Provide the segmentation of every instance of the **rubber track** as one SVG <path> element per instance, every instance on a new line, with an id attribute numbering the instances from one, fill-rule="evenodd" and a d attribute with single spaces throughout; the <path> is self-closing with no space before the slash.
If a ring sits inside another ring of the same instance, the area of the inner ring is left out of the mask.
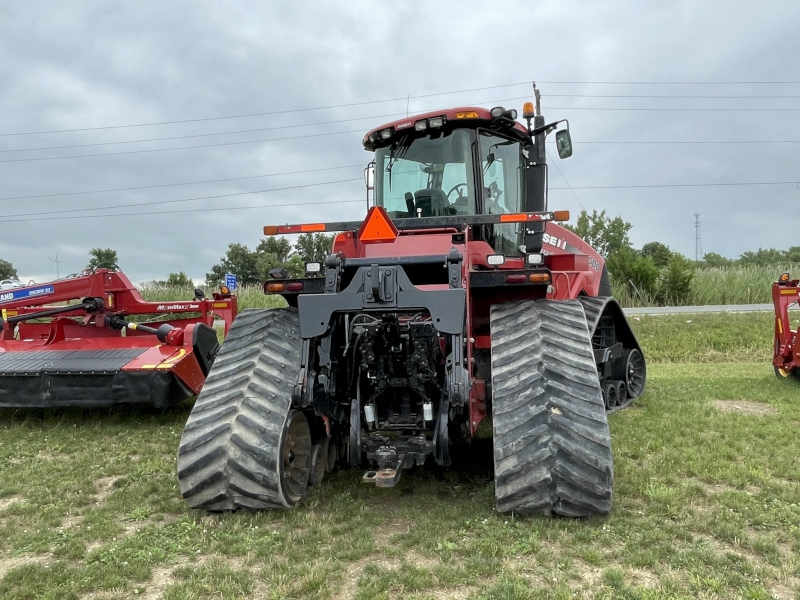
<path id="1" fill-rule="evenodd" d="M 291 508 L 281 489 L 279 472 L 281 439 L 291 404 L 291 390 L 299 369 L 299 321 L 296 309 L 243 310 L 235 320 L 217 356 L 210 373 L 189 417 L 181 438 L 177 462 L 178 476 L 181 491 L 191 507 L 212 511 L 252 509 Z"/>
<path id="2" fill-rule="evenodd" d="M 578 299 L 583 307 L 585 312 L 588 330 L 590 338 L 591 339 L 597 327 L 601 315 L 605 306 L 609 302 L 609 297 L 589 297 L 583 296 Z"/>
<path id="3" fill-rule="evenodd" d="M 583 307 L 580 302 L 539 300 L 518 302 L 492 306 L 491 314 L 492 413 L 494 434 L 495 490 L 497 510 L 501 512 L 558 514 L 575 518 L 608 514 L 612 505 L 613 465 L 610 434 Z"/>

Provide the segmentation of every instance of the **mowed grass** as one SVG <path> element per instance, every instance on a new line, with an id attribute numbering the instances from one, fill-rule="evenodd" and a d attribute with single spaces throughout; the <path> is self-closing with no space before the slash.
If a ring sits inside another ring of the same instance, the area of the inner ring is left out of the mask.
<path id="1" fill-rule="evenodd" d="M 383 491 L 360 483 L 361 471 L 343 470 L 327 477 L 295 511 L 212 515 L 188 509 L 179 495 L 175 473 L 175 453 L 189 406 L 164 411 L 118 408 L 109 410 L 9 411 L 0 412 L 0 598 L 329 598 L 465 598 L 484 599 L 573 598 L 800 598 L 800 476 L 797 441 L 800 424 L 800 387 L 775 379 L 769 362 L 773 321 L 767 314 L 640 317 L 632 322 L 650 360 L 647 392 L 634 406 L 610 417 L 615 459 L 615 503 L 610 517 L 584 520 L 508 517 L 494 512 L 490 441 L 479 442 L 451 469 L 424 468 L 406 472 L 397 488 Z"/>

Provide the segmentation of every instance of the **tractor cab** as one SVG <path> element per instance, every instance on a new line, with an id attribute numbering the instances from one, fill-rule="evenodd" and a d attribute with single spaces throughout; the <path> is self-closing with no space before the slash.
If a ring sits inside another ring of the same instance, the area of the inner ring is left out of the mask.
<path id="1" fill-rule="evenodd" d="M 364 147 L 376 155 L 367 175 L 368 187 L 373 188 L 375 205 L 383 207 L 391 218 L 414 218 L 505 214 L 546 211 L 544 144 L 544 131 L 538 133 L 516 121 L 516 111 L 498 107 L 491 110 L 480 108 L 462 108 L 432 113 L 394 122 L 372 131 L 364 137 Z M 525 227 L 518 223 L 486 225 L 475 228 L 474 238 L 486 240 L 498 254 L 517 257 L 525 252 Z M 534 116 L 532 106 L 526 106 L 525 117 L 529 120 Z"/>

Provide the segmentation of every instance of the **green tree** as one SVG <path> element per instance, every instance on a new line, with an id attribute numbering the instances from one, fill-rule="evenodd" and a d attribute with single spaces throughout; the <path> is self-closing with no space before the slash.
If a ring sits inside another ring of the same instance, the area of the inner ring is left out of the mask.
<path id="1" fill-rule="evenodd" d="M 292 252 L 292 246 L 288 239 L 284 237 L 269 236 L 262 239 L 256 248 L 256 254 L 260 257 L 267 254 L 273 255 L 278 262 L 286 262 Z"/>
<path id="2" fill-rule="evenodd" d="M 732 260 L 717 253 L 712 252 L 710 253 L 706 253 L 703 257 L 703 261 L 706 267 L 714 268 L 727 267 L 733 264 Z"/>
<path id="3" fill-rule="evenodd" d="M 94 248 L 89 252 L 90 260 L 86 266 L 86 270 L 94 270 L 98 268 L 107 268 L 111 270 L 116 270 L 118 259 L 116 250 L 109 248 L 102 249 L 100 248 Z"/>
<path id="4" fill-rule="evenodd" d="M 10 262 L 0 259 L 0 279 L 4 279 L 17 278 L 17 271 Z"/>
<path id="5" fill-rule="evenodd" d="M 295 244 L 295 253 L 299 255 L 303 262 L 323 262 L 330 253 L 332 248 L 334 236 L 317 233 L 307 233 L 299 236 Z"/>
<path id="6" fill-rule="evenodd" d="M 800 246 L 791 246 L 785 253 L 786 262 L 795 263 L 800 263 Z"/>
<path id="7" fill-rule="evenodd" d="M 783 252 L 774 248 L 766 249 L 759 248 L 756 252 L 748 251 L 741 254 L 737 262 L 742 265 L 765 266 L 771 266 L 780 264 L 786 262 L 786 254 Z"/>
<path id="8" fill-rule="evenodd" d="M 680 305 L 689 304 L 691 297 L 691 285 L 694 274 L 694 263 L 676 252 L 670 259 L 666 267 L 662 271 L 658 283 L 656 298 L 659 303 L 669 305 Z"/>
<path id="9" fill-rule="evenodd" d="M 258 253 L 250 251 L 245 245 L 238 243 L 230 243 L 227 252 L 206 276 L 207 283 L 212 286 L 218 286 L 224 283 L 226 273 L 236 274 L 239 285 L 256 285 L 261 283 L 257 268 Z"/>
<path id="10" fill-rule="evenodd" d="M 194 287 L 193 281 L 191 280 L 185 272 L 182 271 L 178 273 L 170 273 L 165 283 L 168 286 L 185 288 L 190 287 Z"/>
<path id="11" fill-rule="evenodd" d="M 630 241 L 628 235 L 632 225 L 618 216 L 612 219 L 606 215 L 605 209 L 599 213 L 595 209 L 590 216 L 586 211 L 582 209 L 575 226 L 566 226 L 589 244 L 605 257 L 609 257 L 623 248 L 630 247 Z"/>
<path id="12" fill-rule="evenodd" d="M 608 258 L 606 263 L 611 277 L 615 285 L 625 287 L 631 295 L 649 303 L 656 293 L 656 286 L 660 271 L 649 255 L 645 257 L 631 247 L 623 247 Z"/>
<path id="13" fill-rule="evenodd" d="M 645 257 L 650 257 L 655 265 L 660 268 L 666 266 L 672 254 L 672 252 L 667 245 L 660 242 L 654 241 L 644 245 L 641 250 L 641 255 Z"/>

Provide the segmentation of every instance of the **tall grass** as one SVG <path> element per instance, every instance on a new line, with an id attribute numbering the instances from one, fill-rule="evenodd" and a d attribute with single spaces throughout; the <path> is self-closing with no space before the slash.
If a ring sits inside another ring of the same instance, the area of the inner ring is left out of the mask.
<path id="1" fill-rule="evenodd" d="M 261 286 L 240 286 L 236 292 L 239 310 L 251 308 L 272 308 L 286 306 L 285 301 L 279 296 L 269 296 L 265 295 Z M 146 301 L 155 302 L 162 302 L 190 300 L 194 297 L 194 287 L 186 288 L 151 284 L 145 284 L 138 287 L 140 293 Z M 214 289 L 201 286 L 207 297 L 211 297 Z"/>
<path id="2" fill-rule="evenodd" d="M 738 266 L 714 268 L 704 268 L 696 270 L 692 282 L 690 295 L 683 304 L 688 305 L 721 305 L 771 303 L 771 285 L 784 272 L 800 275 L 800 264 L 789 264 L 776 266 Z M 248 308 L 271 308 L 286 306 L 281 296 L 266 296 L 260 286 L 242 286 L 236 292 L 240 310 Z M 145 284 L 138 287 L 145 300 L 157 302 L 188 300 L 193 299 L 193 288 L 179 288 L 161 285 Z M 653 306 L 657 304 L 654 299 L 646 294 L 631 292 L 623 287 L 614 285 L 612 291 L 623 307 L 646 306 Z M 213 289 L 200 288 L 210 297 Z"/>
<path id="3" fill-rule="evenodd" d="M 696 270 L 692 281 L 690 294 L 682 304 L 687 305 L 723 305 L 771 303 L 771 285 L 783 273 L 788 271 L 794 275 L 800 274 L 800 264 L 787 264 L 775 266 L 737 266 L 714 268 L 703 268 Z M 651 296 L 630 291 L 621 286 L 613 285 L 614 295 L 624 307 L 643 306 L 653 306 L 658 305 Z"/>

